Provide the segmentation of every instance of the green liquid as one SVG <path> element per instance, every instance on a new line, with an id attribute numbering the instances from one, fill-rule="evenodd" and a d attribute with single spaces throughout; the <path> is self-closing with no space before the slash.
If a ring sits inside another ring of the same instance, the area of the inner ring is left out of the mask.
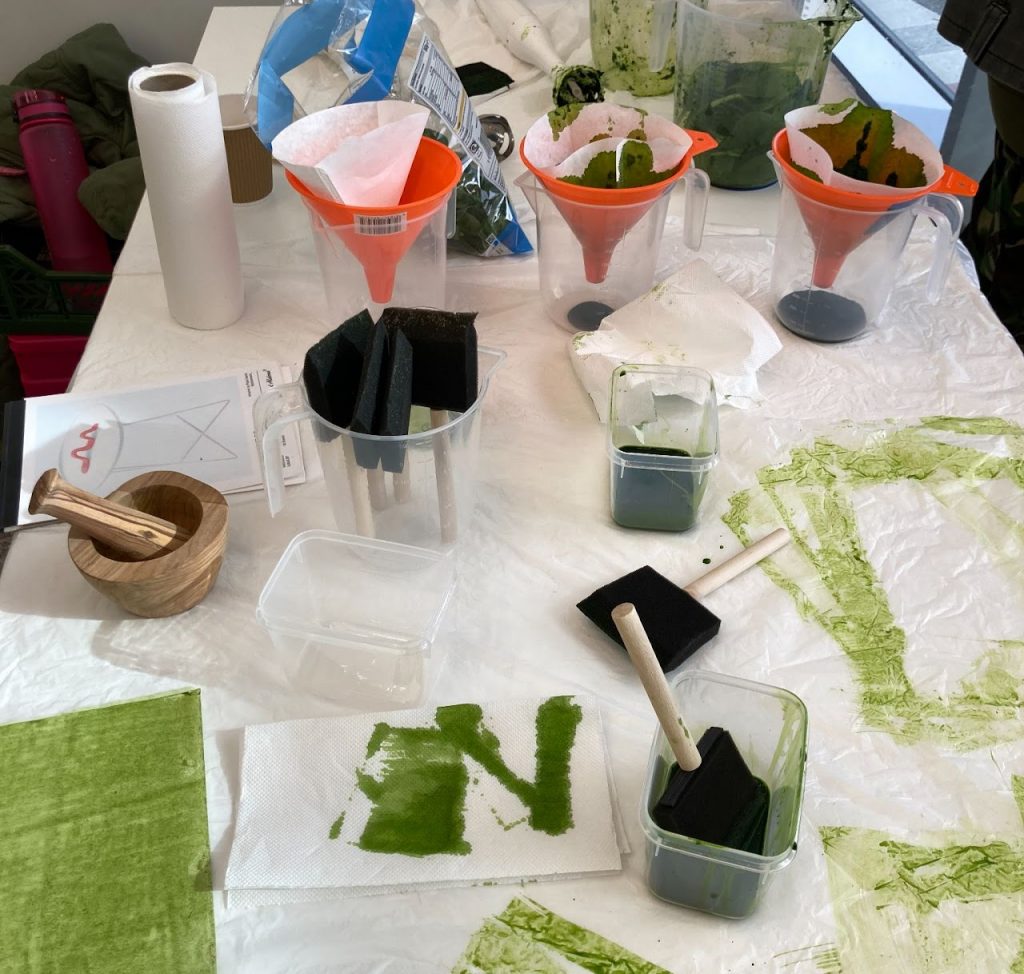
<path id="1" fill-rule="evenodd" d="M 613 468 L 612 515 L 615 522 L 625 527 L 653 530 L 684 531 L 694 524 L 707 481 L 706 472 L 701 471 L 655 469 L 614 464 Z M 617 448 L 622 453 L 681 458 L 691 457 L 687 451 L 669 448 L 630 445 Z"/>

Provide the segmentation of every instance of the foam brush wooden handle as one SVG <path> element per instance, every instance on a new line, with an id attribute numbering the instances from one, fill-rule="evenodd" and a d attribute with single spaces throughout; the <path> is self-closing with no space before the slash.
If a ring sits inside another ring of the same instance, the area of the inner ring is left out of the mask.
<path id="1" fill-rule="evenodd" d="M 699 600 L 733 579 L 754 565 L 783 547 L 790 541 L 791 536 L 787 528 L 779 528 L 746 548 L 686 586 L 684 591 Z"/>
<path id="2" fill-rule="evenodd" d="M 121 554 L 137 559 L 144 559 L 173 550 L 188 540 L 188 532 L 171 522 L 125 505 L 115 503 L 74 486 L 61 478 L 56 469 L 50 469 L 41 476 L 34 487 L 28 507 L 30 513 L 48 515 L 79 528 L 95 540 L 102 542 Z"/>
<path id="3" fill-rule="evenodd" d="M 632 661 L 680 768 L 685 771 L 692 771 L 700 766 L 701 758 L 697 748 L 679 713 L 663 671 L 658 661 L 639 616 L 633 604 L 624 602 L 612 610 L 611 616 Z"/>

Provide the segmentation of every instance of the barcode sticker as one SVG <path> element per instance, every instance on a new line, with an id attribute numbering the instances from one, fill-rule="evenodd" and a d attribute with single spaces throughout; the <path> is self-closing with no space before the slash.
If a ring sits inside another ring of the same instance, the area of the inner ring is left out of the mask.
<path id="1" fill-rule="evenodd" d="M 403 232 L 407 226 L 407 216 L 406 211 L 378 216 L 359 214 L 354 214 L 355 232 L 362 235 L 389 235 Z"/>

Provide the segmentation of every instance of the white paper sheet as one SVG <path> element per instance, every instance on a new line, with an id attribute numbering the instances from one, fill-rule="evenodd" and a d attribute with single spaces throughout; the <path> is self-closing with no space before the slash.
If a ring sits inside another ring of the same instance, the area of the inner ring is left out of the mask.
<path id="1" fill-rule="evenodd" d="M 47 516 L 28 514 L 28 502 L 34 485 L 44 471 L 55 467 L 66 481 L 96 494 L 105 495 L 127 480 L 149 470 L 172 470 L 197 478 L 224 492 L 260 488 L 263 483 L 252 411 L 257 396 L 287 380 L 291 369 L 269 364 L 175 383 L 97 393 L 71 393 L 26 399 L 18 525 L 53 520 Z M 303 482 L 305 475 L 300 445 L 293 429 L 283 435 L 282 462 L 287 483 Z"/>
<path id="2" fill-rule="evenodd" d="M 228 890 L 282 891 L 285 900 L 294 898 L 294 891 L 313 891 L 299 898 L 319 898 L 318 891 L 331 890 L 340 895 L 393 892 L 403 889 L 514 881 L 616 871 L 620 868 L 599 712 L 589 699 L 566 698 L 557 702 L 537 700 L 495 702 L 482 705 L 481 738 L 496 737 L 502 763 L 525 783 L 539 782 L 537 752 L 558 746 L 539 737 L 541 707 L 568 707 L 578 714 L 567 777 L 571 804 L 570 819 L 548 830 L 533 823 L 540 807 L 559 800 L 551 790 L 533 808 L 508 788 L 501 778 L 459 745 L 435 708 L 246 727 L 238 822 L 225 884 Z M 408 846 L 406 836 L 417 832 L 417 821 L 449 821 L 451 829 Z M 434 790 L 434 781 L 450 782 L 453 790 Z M 406 728 L 417 728 L 412 745 Z"/>

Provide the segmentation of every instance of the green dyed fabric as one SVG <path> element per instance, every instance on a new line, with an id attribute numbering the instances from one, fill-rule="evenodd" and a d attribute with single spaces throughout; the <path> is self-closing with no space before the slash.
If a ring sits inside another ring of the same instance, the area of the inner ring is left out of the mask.
<path id="1" fill-rule="evenodd" d="M 666 970 L 647 961 L 617 944 L 550 911 L 532 899 L 517 896 L 498 917 L 488 918 L 473 936 L 451 974 L 562 974 L 569 971 L 581 970 L 596 974 L 669 974 Z"/>
<path id="2" fill-rule="evenodd" d="M 95 972 L 105 974 L 212 974 L 216 969 L 202 730 L 199 690 L 192 690 L 0 727 L 0 780 L 4 781 L 0 816 L 0 971 L 24 974 Z"/>

